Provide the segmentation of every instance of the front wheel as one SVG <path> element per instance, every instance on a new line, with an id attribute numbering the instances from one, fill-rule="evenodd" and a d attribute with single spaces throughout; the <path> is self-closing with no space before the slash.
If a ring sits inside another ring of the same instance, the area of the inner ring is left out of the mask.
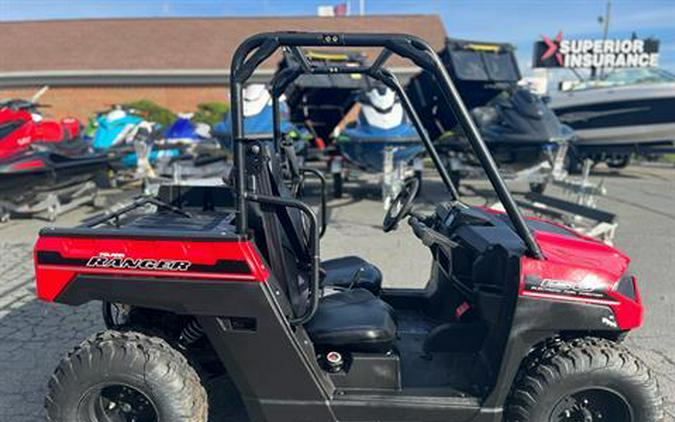
<path id="1" fill-rule="evenodd" d="M 516 379 L 506 410 L 506 422 L 660 422 L 665 418 L 657 383 L 653 375 L 643 362 L 631 354 L 622 346 L 608 340 L 595 338 L 581 338 L 560 343 L 553 348 L 544 351 L 539 359 L 524 365 Z"/>
<path id="2" fill-rule="evenodd" d="M 185 357 L 173 348 L 163 339 L 132 331 L 118 331 L 108 330 L 89 338 L 63 359 L 50 380 L 45 404 L 48 421 L 99 422 L 108 421 L 123 421 L 154 422 L 158 421 L 205 422 L 208 414 L 207 395 L 196 372 L 188 363 Z"/>

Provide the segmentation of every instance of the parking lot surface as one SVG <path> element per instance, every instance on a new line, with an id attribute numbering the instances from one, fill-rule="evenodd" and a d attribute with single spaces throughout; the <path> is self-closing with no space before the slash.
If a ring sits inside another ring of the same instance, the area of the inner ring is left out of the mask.
<path id="1" fill-rule="evenodd" d="M 98 303 L 75 308 L 38 302 L 34 296 L 32 246 L 39 230 L 46 222 L 34 220 L 16 220 L 0 227 L 0 421 L 35 421 L 44 419 L 42 405 L 48 379 L 61 357 L 89 335 L 103 328 Z M 675 275 L 675 170 L 633 166 L 618 174 L 599 170 L 593 179 L 603 179 L 609 194 L 600 200 L 600 207 L 618 215 L 619 223 L 615 244 L 633 258 L 632 268 L 638 277 L 646 312 L 645 326 L 628 337 L 627 343 L 656 373 L 666 401 L 670 421 L 675 421 Z M 347 184 L 348 197 L 330 202 L 330 227 L 321 245 L 324 258 L 356 253 L 375 263 L 383 270 L 385 285 L 395 287 L 424 285 L 428 276 L 430 257 L 426 249 L 410 232 L 406 223 L 396 232 L 386 234 L 380 229 L 384 214 L 377 187 Z M 213 420 L 242 421 L 247 420 L 226 380 L 215 380 L 212 389 L 218 391 Z M 431 180 L 425 183 L 419 207 L 429 209 L 432 198 L 443 194 L 437 182 Z M 75 224 L 93 211 L 89 209 L 81 209 L 60 217 L 56 224 L 66 226 Z M 468 202 L 481 204 L 485 201 L 464 189 Z"/>

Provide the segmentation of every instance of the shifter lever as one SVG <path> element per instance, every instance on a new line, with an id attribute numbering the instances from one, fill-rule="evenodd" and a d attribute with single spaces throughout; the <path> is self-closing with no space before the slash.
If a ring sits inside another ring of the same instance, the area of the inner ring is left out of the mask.
<path id="1" fill-rule="evenodd" d="M 360 267 L 354 274 L 353 276 L 350 284 L 349 289 L 353 289 L 354 287 L 358 285 L 358 283 L 361 279 L 361 276 L 365 270 L 363 267 Z"/>

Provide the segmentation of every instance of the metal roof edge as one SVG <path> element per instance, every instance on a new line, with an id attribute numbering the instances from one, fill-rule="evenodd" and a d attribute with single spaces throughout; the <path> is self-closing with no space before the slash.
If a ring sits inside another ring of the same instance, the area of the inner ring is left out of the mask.
<path id="1" fill-rule="evenodd" d="M 108 70 L 54 70 L 10 72 L 0 72 L 0 88 L 15 88 L 48 85 L 54 87 L 97 87 L 126 86 L 228 86 L 230 71 L 219 69 L 150 69 L 120 70 L 110 69 Z M 269 81 L 276 71 L 272 69 L 260 69 L 252 75 L 250 82 L 257 83 L 265 83 Z M 419 68 L 413 67 L 394 67 L 389 69 L 399 77 L 406 79 L 419 72 Z"/>

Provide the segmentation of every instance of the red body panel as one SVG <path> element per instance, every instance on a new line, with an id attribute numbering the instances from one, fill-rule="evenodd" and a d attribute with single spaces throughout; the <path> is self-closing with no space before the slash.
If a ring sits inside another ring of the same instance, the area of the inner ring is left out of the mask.
<path id="1" fill-rule="evenodd" d="M 636 296 L 635 300 L 620 294 L 615 289 L 619 281 L 627 272 L 630 260 L 626 255 L 603 243 L 580 235 L 567 236 L 554 233 L 536 231 L 535 236 L 545 257 L 543 261 L 524 256 L 521 263 L 521 276 L 520 295 L 544 300 L 577 302 L 609 306 L 613 310 L 618 328 L 622 330 L 627 330 L 639 327 L 643 321 L 643 308 L 637 287 L 635 286 Z M 545 290 L 536 290 L 528 287 L 526 281 L 530 276 L 558 286 L 565 285 L 560 293 Z"/>
<path id="2" fill-rule="evenodd" d="M 79 274 L 113 274 L 117 276 L 136 276 L 185 278 L 197 280 L 202 279 L 250 282 L 265 282 L 269 274 L 252 243 L 248 241 L 203 241 L 120 239 L 100 239 L 94 238 L 41 236 L 35 246 L 37 296 L 44 301 L 54 301 L 67 285 L 72 280 Z M 183 271 L 129 268 L 94 268 L 87 266 L 87 261 L 100 256 L 115 256 L 137 260 L 153 260 L 188 261 L 195 268 L 215 265 L 220 261 L 233 261 L 239 263 L 244 262 L 249 270 L 245 273 L 235 273 L 207 271 Z M 38 257 L 39 253 L 57 253 L 64 261 L 56 263 L 40 263 Z"/>

